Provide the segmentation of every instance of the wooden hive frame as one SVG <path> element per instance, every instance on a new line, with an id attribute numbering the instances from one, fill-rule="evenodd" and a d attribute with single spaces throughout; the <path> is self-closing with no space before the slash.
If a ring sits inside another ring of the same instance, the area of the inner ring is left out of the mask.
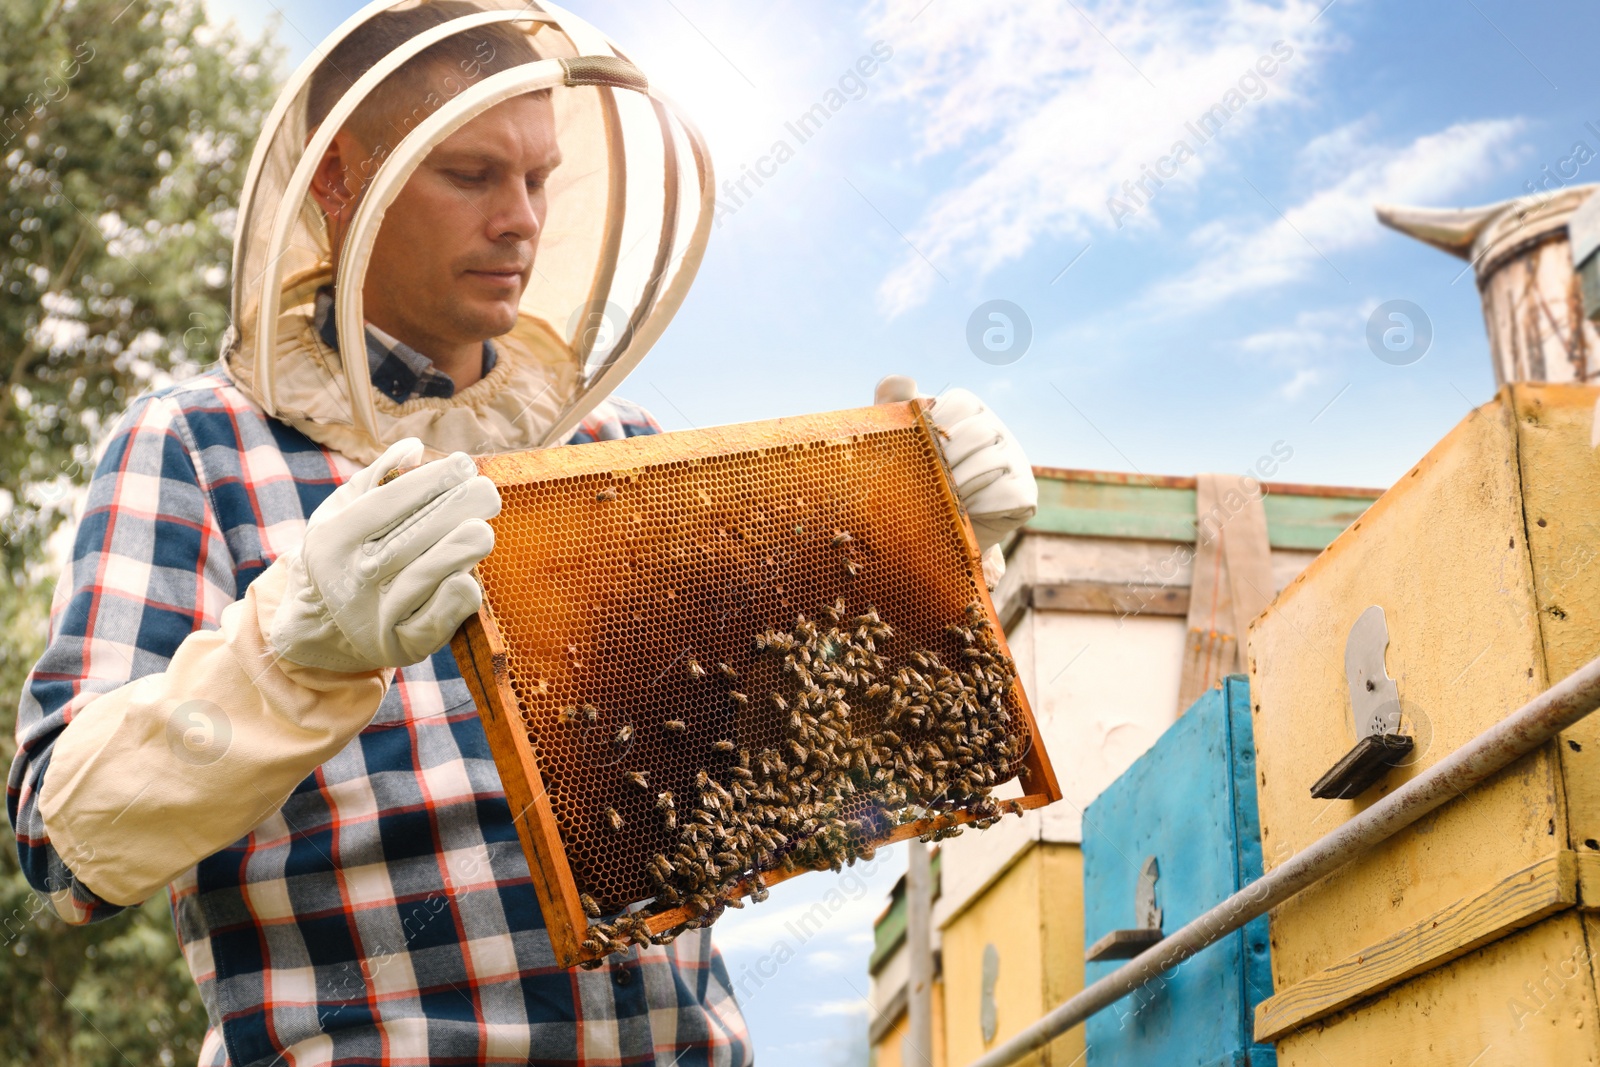
<path id="1" fill-rule="evenodd" d="M 934 513 L 950 526 L 961 557 L 951 565 L 972 580 L 972 594 L 1004 650 L 1004 636 L 982 576 L 979 550 L 969 521 L 955 493 L 926 413 L 926 400 L 867 408 L 482 458 L 478 469 L 502 487 L 561 481 L 625 485 L 645 473 L 671 467 L 679 470 L 736 456 L 843 446 L 889 433 L 915 434 L 940 459 Z M 562 828 L 549 792 L 550 781 L 530 738 L 531 720 L 518 698 L 511 643 L 498 618 L 488 582 L 484 604 L 457 632 L 451 646 L 482 720 L 558 962 L 569 967 L 596 957 L 583 949 L 588 923 Z M 1007 810 L 1018 812 L 1052 803 L 1062 796 L 1025 693 L 1014 683 L 1007 703 L 1034 739 L 1019 764 L 1023 796 L 1004 801 Z M 958 810 L 891 827 L 871 842 L 874 848 L 973 821 L 977 816 Z M 675 927 L 692 916 L 685 905 L 650 917 L 652 934 Z M 804 871 L 779 867 L 761 873 L 767 886 Z M 732 891 L 742 896 L 756 888 L 747 878 Z"/>

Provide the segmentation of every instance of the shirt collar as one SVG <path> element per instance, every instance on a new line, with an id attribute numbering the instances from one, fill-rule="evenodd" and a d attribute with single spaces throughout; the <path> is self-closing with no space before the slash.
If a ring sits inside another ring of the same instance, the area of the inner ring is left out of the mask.
<path id="1" fill-rule="evenodd" d="M 419 397 L 451 398 L 456 392 L 453 378 L 437 369 L 429 358 L 368 323 L 366 327 L 366 343 L 369 374 L 372 385 L 397 404 Z M 323 342 L 334 351 L 338 351 L 338 338 L 332 286 L 322 286 L 316 292 L 314 326 Z M 496 364 L 498 351 L 487 339 L 483 344 L 482 376 L 487 376 Z"/>

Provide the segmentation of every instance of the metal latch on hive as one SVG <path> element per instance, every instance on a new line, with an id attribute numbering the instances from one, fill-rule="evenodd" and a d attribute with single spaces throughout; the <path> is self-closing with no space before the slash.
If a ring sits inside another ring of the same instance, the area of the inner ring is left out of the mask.
<path id="1" fill-rule="evenodd" d="M 1349 700 L 1358 743 L 1312 786 L 1311 795 L 1317 799 L 1353 799 L 1367 790 L 1411 753 L 1415 739 L 1400 732 L 1401 708 L 1396 682 L 1387 673 L 1384 658 L 1389 639 L 1383 608 L 1374 604 L 1365 610 L 1352 627 L 1347 640 L 1345 663 Z"/>
<path id="2" fill-rule="evenodd" d="M 1155 884 L 1159 877 L 1159 868 L 1155 855 L 1145 860 L 1135 887 L 1134 907 L 1136 927 L 1111 931 L 1098 940 L 1086 953 L 1086 962 L 1131 959 L 1163 940 L 1162 923 L 1162 910 L 1157 906 Z"/>

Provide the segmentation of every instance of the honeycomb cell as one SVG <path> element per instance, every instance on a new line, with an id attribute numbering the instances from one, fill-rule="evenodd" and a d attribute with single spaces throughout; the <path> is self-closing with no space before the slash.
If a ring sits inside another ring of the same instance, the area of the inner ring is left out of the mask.
<path id="1" fill-rule="evenodd" d="M 1033 741 L 1032 722 L 984 588 L 976 554 L 927 424 L 914 415 L 883 408 L 490 458 L 479 465 L 501 488 L 495 550 L 477 568 L 505 655 L 505 667 L 579 894 L 607 916 L 645 900 L 656 910 L 687 904 L 691 920 L 712 920 L 737 882 L 764 896 L 757 874 L 784 868 L 836 865 L 867 853 L 912 816 L 948 811 L 987 821 L 999 813 L 988 792 L 1017 774 Z M 590 955 L 650 940 L 639 920 L 591 927 Z"/>

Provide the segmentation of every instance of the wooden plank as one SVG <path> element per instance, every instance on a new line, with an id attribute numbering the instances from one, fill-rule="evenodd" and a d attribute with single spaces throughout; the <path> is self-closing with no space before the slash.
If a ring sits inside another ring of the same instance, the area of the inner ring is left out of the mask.
<path id="1" fill-rule="evenodd" d="M 1196 496 L 1196 550 L 1193 558 L 1187 636 L 1177 706 L 1180 715 L 1226 675 L 1239 669 L 1238 643 L 1246 624 L 1271 597 L 1270 563 L 1266 564 L 1265 595 L 1249 587 L 1250 581 L 1236 581 L 1231 571 L 1227 542 L 1229 532 L 1253 542 L 1265 538 L 1260 531 L 1244 532 L 1244 527 L 1261 520 L 1259 507 L 1248 510 L 1236 479 L 1204 474 L 1198 480 Z M 1252 578 L 1258 568 L 1254 551 L 1246 551 Z M 1235 598 L 1236 586 L 1243 587 L 1249 601 L 1242 603 Z M 1238 618 L 1240 608 L 1249 612 L 1242 620 Z"/>
<path id="2" fill-rule="evenodd" d="M 1164 930 L 1169 934 L 1261 875 L 1247 687 L 1244 678 L 1232 676 L 1185 711 L 1157 743 L 1097 797 L 1084 813 L 1084 885 L 1085 941 L 1137 925 L 1138 890 L 1147 856 L 1158 862 L 1154 896 Z M 1222 939 L 1201 954 L 1086 1022 L 1087 1067 L 1161 1067 L 1233 1064 L 1266 1051 L 1251 1041 L 1255 1005 L 1272 991 L 1267 958 L 1267 921 L 1263 917 Z M 1114 971 L 1116 963 L 1090 962 L 1085 968 L 1086 981 L 1095 981 Z"/>
<path id="3" fill-rule="evenodd" d="M 451 648 L 480 714 L 524 854 L 528 858 L 531 878 L 558 963 L 569 968 L 583 958 L 579 933 L 588 926 L 560 837 L 559 825 L 542 782 L 542 776 L 509 679 L 503 645 L 488 602 L 464 622 L 452 639 Z"/>
<path id="4" fill-rule="evenodd" d="M 1453 1067 L 1589 1067 L 1600 1064 L 1600 1026 L 1592 974 L 1593 917 L 1570 909 L 1398 985 L 1368 1001 L 1284 1035 L 1277 1044 L 1277 1067 L 1410 1067 L 1414 1065 Z"/>
<path id="5" fill-rule="evenodd" d="M 1134 615 L 1183 616 L 1188 614 L 1190 587 L 1147 583 L 1083 580 L 1034 584 L 1027 592 L 1027 605 L 1038 611 L 1059 611 L 1126 616 Z"/>
<path id="6" fill-rule="evenodd" d="M 1532 570 L 1525 542 L 1513 413 L 1502 397 L 1468 416 L 1284 590 L 1250 629 L 1247 647 L 1258 758 L 1257 779 L 1265 862 L 1270 870 L 1441 759 L 1547 688 L 1535 610 Z M 1281 905 L 1271 915 L 1275 988 L 1287 989 L 1325 969 L 1567 848 L 1566 820 L 1552 742 Z M 1356 743 L 1343 668 L 1349 626 L 1373 603 L 1384 607 L 1390 638 L 1385 661 L 1402 699 L 1402 731 L 1417 738 L 1415 756 L 1355 800 L 1312 800 L 1307 790 Z"/>
<path id="7" fill-rule="evenodd" d="M 1078 846 L 1061 844 L 1036 844 L 941 932 L 945 1005 L 945 1045 L 951 1067 L 966 1064 L 1009 1038 L 1083 986 L 1082 864 Z M 1080 1026 L 1054 1041 L 1044 1050 L 1018 1061 L 1023 1067 L 1083 1067 L 1084 1031 Z M 994 945 L 1000 967 L 993 991 L 997 1026 L 993 1039 L 986 1043 L 982 1034 L 983 956 L 987 945 Z"/>
<path id="8" fill-rule="evenodd" d="M 1589 911 L 1600 911 L 1600 854 L 1590 851 L 1578 851 L 1573 854 L 1576 860 L 1578 904 L 1580 908 Z"/>
<path id="9" fill-rule="evenodd" d="M 1255 1010 L 1255 1040 L 1267 1043 L 1370 995 L 1465 954 L 1489 942 L 1577 903 L 1577 862 L 1574 853 L 1562 851 L 1502 880 L 1474 898 L 1461 900 L 1263 1001 Z"/>
<path id="10" fill-rule="evenodd" d="M 1592 386 L 1520 384 L 1513 388 L 1523 495 L 1524 536 L 1531 556 L 1536 595 L 1538 636 L 1542 642 L 1545 673 L 1553 685 L 1600 652 L 1600 492 L 1600 452 L 1589 445 L 1594 406 L 1600 390 Z M 1583 854 L 1600 852 L 1600 716 L 1591 716 L 1563 733 L 1558 746 L 1568 812 L 1567 847 Z M 1600 904 L 1600 893 L 1588 893 L 1584 899 Z"/>
<path id="11" fill-rule="evenodd" d="M 1272 547 L 1282 549 L 1307 549 L 1319 551 L 1362 516 L 1379 493 L 1375 491 L 1350 491 L 1341 489 L 1327 494 L 1311 495 L 1309 491 L 1318 488 L 1309 486 L 1275 486 L 1268 484 L 1263 502 Z"/>
<path id="12" fill-rule="evenodd" d="M 1129 538 L 1194 543 L 1196 478 L 1145 475 L 1035 467 L 1040 493 L 1038 512 L 1028 524 L 1029 531 L 1096 537 Z M 1321 550 L 1362 514 L 1382 490 L 1263 481 L 1264 505 L 1272 547 Z"/>

